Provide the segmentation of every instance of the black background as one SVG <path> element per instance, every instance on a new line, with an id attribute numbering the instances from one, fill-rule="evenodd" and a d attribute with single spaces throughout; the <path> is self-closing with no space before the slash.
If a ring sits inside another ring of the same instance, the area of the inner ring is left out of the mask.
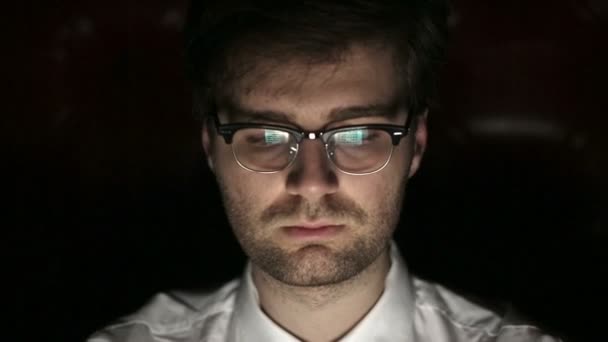
<path id="1" fill-rule="evenodd" d="M 9 316 L 9 340 L 82 341 L 90 332 L 139 307 L 156 291 L 178 288 L 212 288 L 241 273 L 244 258 L 227 225 L 214 181 L 203 162 L 198 126 L 190 114 L 190 92 L 182 70 L 181 32 L 186 1 L 50 1 L 14 3 L 5 8 L 9 18 L 4 40 L 5 108 L 3 175 L 4 200 L 4 282 L 9 285 L 3 305 Z M 538 0 L 532 1 L 456 0 L 452 20 L 452 40 L 441 86 L 441 106 L 430 115 L 430 145 L 421 170 L 409 186 L 404 216 L 396 238 L 411 268 L 423 276 L 477 296 L 510 301 L 534 322 L 577 341 L 602 341 L 608 226 L 605 174 L 608 170 L 606 127 L 607 32 L 608 8 L 604 0 Z"/>

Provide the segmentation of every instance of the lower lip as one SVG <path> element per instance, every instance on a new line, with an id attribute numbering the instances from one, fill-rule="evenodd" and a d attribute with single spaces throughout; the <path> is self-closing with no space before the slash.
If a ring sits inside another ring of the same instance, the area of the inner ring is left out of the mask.
<path id="1" fill-rule="evenodd" d="M 284 229 L 287 235 L 293 238 L 304 239 L 313 239 L 328 238 L 336 235 L 339 231 L 343 229 L 343 226 L 337 225 L 332 226 L 326 226 L 315 228 L 308 228 L 291 226 L 289 227 L 285 227 Z"/>

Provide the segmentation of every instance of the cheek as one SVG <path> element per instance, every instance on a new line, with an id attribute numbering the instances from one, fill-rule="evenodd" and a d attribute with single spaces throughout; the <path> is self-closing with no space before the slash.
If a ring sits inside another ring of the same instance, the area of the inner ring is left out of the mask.
<path id="1" fill-rule="evenodd" d="M 226 209 L 231 213 L 240 216 L 246 215 L 248 220 L 255 219 L 260 212 L 278 197 L 282 188 L 276 176 L 274 177 L 267 175 L 255 173 L 244 169 L 237 164 L 233 159 L 217 158 L 215 174 L 223 197 Z M 228 157 L 232 158 L 231 153 Z"/>
<path id="2" fill-rule="evenodd" d="M 400 210 L 408 177 L 408 172 L 411 161 L 411 149 L 409 145 L 401 144 L 394 151 L 390 162 L 384 169 L 377 173 L 364 176 L 353 176 L 345 177 L 341 180 L 340 189 L 347 195 L 369 211 L 384 215 L 391 215 Z"/>
<path id="3" fill-rule="evenodd" d="M 395 201 L 399 201 L 400 196 L 402 192 L 403 180 L 403 174 L 389 174 L 385 172 L 381 172 L 377 174 L 364 176 L 355 176 L 341 182 L 341 191 L 347 196 L 355 201 L 369 212 L 380 212 L 388 210 L 392 212 Z"/>
<path id="4" fill-rule="evenodd" d="M 276 198 L 277 188 L 276 182 L 269 181 L 267 175 L 261 175 L 245 170 L 241 171 L 237 170 L 231 170 L 228 172 L 217 172 L 218 183 L 220 180 L 224 185 L 222 191 L 238 202 L 253 202 L 259 206 L 263 206 L 269 202 L 272 198 Z"/>
<path id="5" fill-rule="evenodd" d="M 275 199 L 280 196 L 285 186 L 285 180 L 277 174 L 262 174 L 250 171 L 243 168 L 237 163 L 234 157 L 230 146 L 220 142 L 214 150 L 213 160 L 215 167 L 215 173 L 218 183 L 223 183 L 222 191 L 226 197 L 228 195 L 233 202 L 245 204 L 249 207 L 264 207 L 271 203 Z"/>

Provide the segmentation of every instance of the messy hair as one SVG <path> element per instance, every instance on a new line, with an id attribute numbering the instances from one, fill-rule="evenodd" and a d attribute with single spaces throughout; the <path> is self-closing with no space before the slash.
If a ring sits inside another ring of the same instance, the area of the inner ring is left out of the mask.
<path id="1" fill-rule="evenodd" d="M 230 91 L 231 84 L 256 67 L 261 60 L 288 61 L 295 58 L 314 64 L 338 62 L 353 44 L 375 44 L 370 46 L 390 49 L 393 53 L 397 69 L 403 82 L 403 100 L 409 113 L 418 114 L 424 111 L 435 97 L 438 68 L 443 59 L 447 33 L 447 4 L 442 0 L 313 0 L 291 1 L 247 0 L 198 1 L 191 0 L 185 31 L 186 35 L 186 56 L 187 74 L 193 85 L 194 112 L 202 119 L 216 110 L 218 97 Z"/>

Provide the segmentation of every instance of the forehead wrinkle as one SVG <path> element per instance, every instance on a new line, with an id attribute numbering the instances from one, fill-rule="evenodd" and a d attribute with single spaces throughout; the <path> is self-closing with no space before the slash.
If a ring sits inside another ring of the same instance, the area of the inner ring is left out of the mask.
<path id="1" fill-rule="evenodd" d="M 368 105 L 340 107 L 332 109 L 328 116 L 329 122 L 342 121 L 359 118 L 372 117 L 381 117 L 393 119 L 401 113 L 402 105 L 398 98 L 395 98 L 386 103 L 377 103 Z"/>
<path id="2" fill-rule="evenodd" d="M 229 90 L 248 95 L 260 91 L 256 85 L 273 79 L 282 81 L 280 85 L 264 91 L 259 94 L 275 98 L 283 96 L 288 93 L 296 93 L 308 81 L 320 78 L 320 85 L 331 80 L 338 70 L 349 58 L 359 45 L 367 46 L 366 42 L 351 42 L 341 46 L 336 46 L 325 51 L 307 52 L 282 51 L 279 46 L 276 53 L 270 53 L 278 48 L 273 49 L 272 42 L 268 48 L 271 52 L 260 52 L 258 45 L 251 47 L 251 51 L 247 50 L 229 54 L 226 66 L 229 72 L 223 80 L 225 86 L 219 87 Z M 309 77 L 310 73 L 319 68 L 327 68 L 322 76 Z"/>
<path id="3" fill-rule="evenodd" d="M 379 103 L 367 105 L 360 105 L 332 108 L 327 115 L 328 121 L 322 126 L 325 127 L 335 122 L 343 121 L 351 119 L 375 117 L 381 117 L 390 119 L 394 119 L 401 113 L 402 105 L 399 100 L 393 100 L 387 103 Z M 220 114 L 225 113 L 229 123 L 240 122 L 252 122 L 257 120 L 264 121 L 273 121 L 291 125 L 296 127 L 300 127 L 293 113 L 271 110 L 259 110 L 247 108 L 235 101 L 228 100 L 223 102 L 223 106 L 220 110 Z"/>
<path id="4" fill-rule="evenodd" d="M 330 82 L 337 73 L 341 66 L 341 63 L 325 63 L 301 62 L 293 61 L 288 63 L 272 62 L 268 62 L 249 72 L 248 74 L 233 82 L 233 90 L 238 94 L 249 96 L 254 96 L 258 95 L 272 99 L 278 99 L 290 95 L 299 95 L 310 81 L 317 83 L 317 86 L 322 86 Z M 319 69 L 327 69 L 320 76 Z"/>
<path id="5" fill-rule="evenodd" d="M 246 72 L 234 78 L 226 85 L 224 94 L 229 101 L 225 101 L 218 109 L 231 109 L 232 113 L 238 113 L 253 119 L 267 119 L 295 123 L 296 118 L 305 114 L 290 112 L 298 109 L 307 96 L 303 91 L 304 87 L 321 88 L 329 83 L 342 69 L 346 75 L 350 71 L 343 69 L 358 64 L 359 58 L 366 58 L 356 53 L 357 49 L 352 49 L 350 54 L 344 54 L 340 61 L 327 62 L 325 63 L 304 58 L 286 58 L 282 60 L 276 59 L 256 58 L 256 62 L 249 65 Z M 398 105 L 403 104 L 403 84 L 399 79 L 397 88 L 389 99 L 376 99 L 370 98 L 368 103 L 364 102 L 351 106 L 327 108 L 318 113 L 307 113 L 311 115 L 319 115 L 325 120 L 338 121 L 356 118 L 376 116 L 392 118 L 400 113 Z M 265 110 L 266 103 L 270 104 L 277 100 L 291 104 L 290 106 L 276 110 L 274 105 Z M 248 99 L 258 99 L 257 104 L 251 108 L 247 108 Z M 394 53 L 388 48 L 389 59 L 394 68 Z M 287 95 L 290 99 L 285 102 Z"/>
<path id="6" fill-rule="evenodd" d="M 394 119 L 404 112 L 404 103 L 397 94 L 387 101 L 377 102 L 372 102 L 368 104 L 334 107 L 320 114 L 326 118 L 323 128 L 337 122 L 361 118 L 380 117 L 388 119 Z M 259 120 L 262 121 L 273 121 L 288 124 L 296 127 L 300 127 L 295 113 L 262 108 L 260 109 L 248 108 L 240 102 L 238 98 L 234 97 L 225 97 L 218 108 L 218 114 L 225 114 L 229 122 L 251 122 Z"/>
<path id="7" fill-rule="evenodd" d="M 266 63 L 258 68 L 249 70 L 247 74 L 240 78 L 231 80 L 232 85 L 228 89 L 217 101 L 219 113 L 225 113 L 230 120 L 236 119 L 248 121 L 267 120 L 280 122 L 298 126 L 295 113 L 283 110 L 248 108 L 244 102 L 249 97 L 253 98 L 257 97 L 272 100 L 282 99 L 290 95 L 296 104 L 302 101 L 300 94 L 311 77 L 312 70 L 320 66 L 316 64 L 304 64 L 298 63 L 278 64 L 278 68 L 272 63 Z M 329 82 L 339 67 L 335 64 L 328 64 L 331 68 L 331 72 L 323 73 L 322 83 Z M 264 85 L 256 88 L 256 84 Z M 280 72 L 280 77 L 277 77 L 277 72 Z"/>
<path id="8" fill-rule="evenodd" d="M 314 68 L 331 68 L 323 73 L 322 79 L 318 76 L 320 86 L 331 80 L 342 66 L 347 65 L 348 60 L 355 61 L 359 58 L 357 52 L 373 48 L 377 51 L 383 51 L 389 54 L 392 63 L 398 73 L 402 73 L 399 67 L 396 54 L 395 47 L 384 39 L 377 37 L 373 39 L 363 39 L 359 41 L 352 41 L 344 46 L 338 46 L 325 52 L 313 54 L 305 52 L 299 52 L 275 50 L 280 53 L 259 52 L 259 45 L 252 46 L 244 51 L 227 53 L 227 60 L 225 66 L 227 72 L 219 82 L 225 84 L 216 87 L 216 95 L 223 93 L 232 92 L 249 95 L 260 90 L 257 85 L 273 78 L 281 79 L 283 84 L 259 93 L 274 98 L 279 98 L 290 92 L 296 93 L 306 81 L 310 79 L 309 75 Z M 272 51 L 272 43 L 267 47 Z"/>

